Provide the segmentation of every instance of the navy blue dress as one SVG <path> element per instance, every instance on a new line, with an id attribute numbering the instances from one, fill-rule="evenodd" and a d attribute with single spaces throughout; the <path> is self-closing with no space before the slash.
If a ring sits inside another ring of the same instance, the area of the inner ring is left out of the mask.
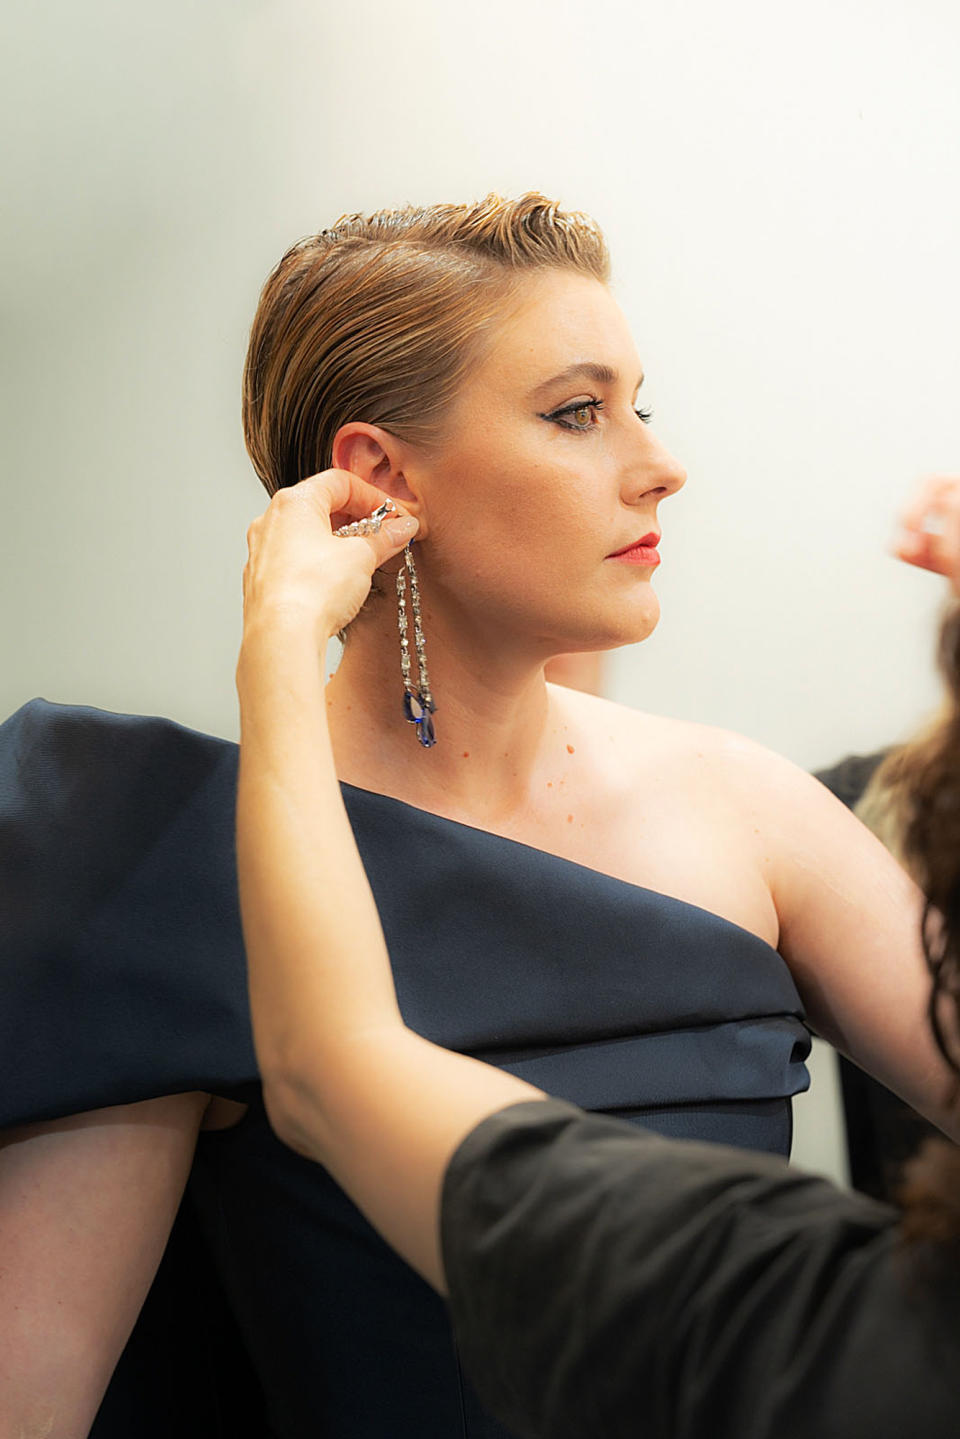
<path id="1" fill-rule="evenodd" d="M 199 1089 L 249 1103 L 248 1113 L 234 1129 L 202 1132 L 177 1230 L 178 1256 L 167 1257 L 92 1432 L 97 1439 L 189 1433 L 189 1420 L 207 1406 L 198 1435 L 268 1434 L 278 1439 L 504 1439 L 508 1432 L 486 1415 L 460 1370 L 444 1303 L 384 1244 L 325 1171 L 280 1144 L 265 1118 L 252 1044 L 233 853 L 238 746 L 167 721 L 32 700 L 0 727 L 0 1126 Z M 412 1028 L 440 1044 L 501 1066 L 563 1099 L 673 1135 L 789 1154 L 792 1095 L 807 1087 L 808 1036 L 796 987 L 778 952 L 750 932 L 696 906 L 346 784 L 343 795 L 386 933 L 402 1012 Z M 226 1412 L 241 1392 L 244 1428 Z"/>

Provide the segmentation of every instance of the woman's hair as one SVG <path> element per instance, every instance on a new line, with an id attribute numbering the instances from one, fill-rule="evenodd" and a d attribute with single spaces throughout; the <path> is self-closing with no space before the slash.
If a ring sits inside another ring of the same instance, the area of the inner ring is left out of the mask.
<path id="1" fill-rule="evenodd" d="M 958 1078 L 953 1095 L 954 1104 L 960 1096 L 960 605 L 952 605 L 940 630 L 938 660 L 947 691 L 938 712 L 907 742 L 890 750 L 873 774 L 853 812 L 872 830 L 917 882 L 926 897 L 921 940 L 932 984 L 928 1013 L 936 1043 Z M 897 1197 L 904 1207 L 903 1231 L 906 1238 L 939 1241 L 960 1249 L 960 1149 L 940 1138 L 926 1140 L 903 1170 Z"/>
<path id="2" fill-rule="evenodd" d="M 243 425 L 247 449 L 260 479 L 270 494 L 330 466 L 335 433 L 347 421 L 374 423 L 407 442 L 429 445 L 467 374 L 479 358 L 525 276 L 551 269 L 574 270 L 607 283 L 610 258 L 596 222 L 580 212 L 566 212 L 538 192 L 511 200 L 492 194 L 475 204 L 418 206 L 343 216 L 330 227 L 291 246 L 267 279 L 253 322 L 243 379 Z"/>
<path id="3" fill-rule="evenodd" d="M 919 861 L 906 853 L 908 825 L 914 810 L 915 785 L 931 764 L 936 764 L 941 753 L 943 728 L 950 723 L 954 706 L 949 696 L 945 696 L 939 708 L 907 742 L 891 747 L 873 771 L 859 798 L 853 806 L 853 811 L 919 884 L 920 877 L 916 869 Z"/>
<path id="4" fill-rule="evenodd" d="M 895 794 L 904 862 L 924 892 L 926 901 L 922 930 L 923 948 L 932 982 L 928 1013 L 934 1036 L 943 1056 L 959 1078 L 952 1095 L 955 1104 L 960 1096 L 960 605 L 954 604 L 944 620 L 939 637 L 939 665 L 948 689 L 948 703 L 934 725 L 911 743 L 896 749 L 885 759 L 875 777 L 878 791 L 885 785 Z M 927 1140 L 905 1169 L 899 1197 L 905 1208 L 904 1231 L 908 1237 L 949 1242 L 960 1252 L 960 1149 L 944 1140 Z"/>

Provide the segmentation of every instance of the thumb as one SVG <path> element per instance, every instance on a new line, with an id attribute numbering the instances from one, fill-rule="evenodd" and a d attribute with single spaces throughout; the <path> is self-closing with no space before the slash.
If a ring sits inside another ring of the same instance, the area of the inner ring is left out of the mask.
<path id="1" fill-rule="evenodd" d="M 409 542 L 415 535 L 419 527 L 418 521 L 414 516 L 405 514 L 385 520 L 382 524 L 379 532 L 369 537 L 375 548 L 383 550 L 377 563 L 381 563 Z"/>

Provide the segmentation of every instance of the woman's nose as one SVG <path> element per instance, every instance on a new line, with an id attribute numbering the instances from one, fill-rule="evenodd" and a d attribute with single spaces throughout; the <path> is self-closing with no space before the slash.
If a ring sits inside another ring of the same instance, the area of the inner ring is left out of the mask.
<path id="1" fill-rule="evenodd" d="M 624 480 L 624 497 L 628 502 L 653 494 L 659 499 L 679 491 L 686 482 L 687 473 L 684 467 L 652 432 L 647 431 L 644 437 L 643 453 L 634 462 Z"/>

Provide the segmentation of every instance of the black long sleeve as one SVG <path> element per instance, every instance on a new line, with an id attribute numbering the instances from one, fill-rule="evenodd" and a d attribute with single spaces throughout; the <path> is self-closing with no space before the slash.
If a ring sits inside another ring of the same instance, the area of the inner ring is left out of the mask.
<path id="1" fill-rule="evenodd" d="M 667 1140 L 619 1120 L 586 1113 L 564 1102 L 548 1099 L 511 1106 L 481 1123 L 458 1147 L 445 1176 L 440 1225 L 451 1312 L 463 1363 L 488 1407 L 526 1439 L 775 1439 L 947 1439 L 960 1435 L 960 1275 L 924 1268 L 898 1244 L 898 1211 L 790 1169 L 782 1160 L 710 1144 Z"/>

